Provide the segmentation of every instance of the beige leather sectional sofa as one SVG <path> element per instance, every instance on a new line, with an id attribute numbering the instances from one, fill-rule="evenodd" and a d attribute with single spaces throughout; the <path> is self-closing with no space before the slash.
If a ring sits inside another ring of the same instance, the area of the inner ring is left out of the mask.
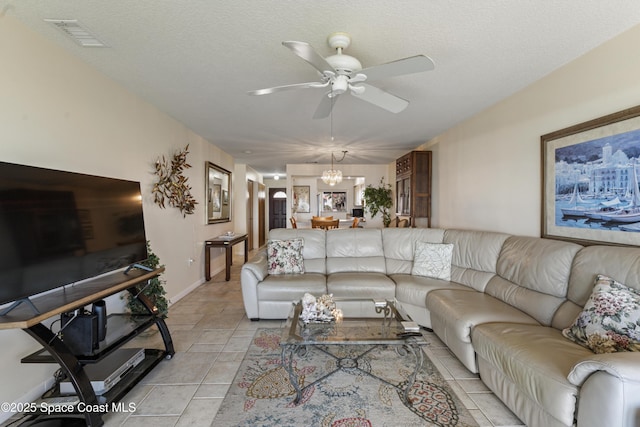
<path id="1" fill-rule="evenodd" d="M 364 229 L 328 230 L 279 229 L 270 231 L 270 239 L 284 240 L 299 237 L 303 239 L 304 274 L 267 275 L 267 252 L 261 252 L 242 267 L 241 280 L 245 309 L 250 319 L 285 319 L 293 302 L 307 292 L 319 295 L 331 292 L 336 297 L 359 297 L 395 299 L 414 320 L 424 327 L 431 328 L 470 371 L 480 374 L 482 380 L 527 426 L 640 426 L 640 352 L 626 352 L 598 354 L 564 337 L 561 331 L 573 323 L 591 294 L 596 275 L 605 274 L 635 289 L 640 289 L 640 249 L 604 246 L 582 246 L 567 242 L 489 232 L 434 229 Z M 450 282 L 411 274 L 416 242 L 453 243 Z M 370 307 L 355 303 L 342 307 L 347 316 L 366 316 Z"/>

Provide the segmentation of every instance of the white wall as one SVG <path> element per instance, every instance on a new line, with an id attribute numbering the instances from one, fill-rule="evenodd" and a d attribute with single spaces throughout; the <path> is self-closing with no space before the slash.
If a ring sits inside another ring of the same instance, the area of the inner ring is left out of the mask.
<path id="1" fill-rule="evenodd" d="M 541 236 L 541 135 L 640 104 L 640 56 L 637 52 L 640 41 L 640 25 L 597 48 L 509 98 L 427 142 L 420 149 L 433 150 L 433 227 L 491 230 L 524 235 Z"/>
<path id="2" fill-rule="evenodd" d="M 57 46 L 43 39 L 10 17 L 0 14 L 0 55 L 1 59 L 0 100 L 0 160 L 10 162 L 132 180 L 141 182 L 146 231 L 154 251 L 165 265 L 168 297 L 175 301 L 203 282 L 204 270 L 204 257 L 203 241 L 235 227 L 233 223 L 206 225 L 203 199 L 205 182 L 204 162 L 208 160 L 230 170 L 234 170 L 233 158 L 146 102 L 136 97 Z M 0 402 L 18 401 L 43 392 L 42 384 L 57 367 L 51 364 L 25 365 L 19 363 L 20 358 L 38 349 L 36 342 L 21 330 L 1 330 L 0 335 Z M 153 203 L 150 191 L 154 179 L 153 164 L 160 155 L 169 156 L 190 144 L 190 153 L 187 158 L 192 167 L 186 171 L 194 195 L 199 202 L 194 213 L 185 218 L 174 208 L 161 209 Z M 214 274 L 224 268 L 223 250 L 212 250 L 212 269 Z M 247 188 L 234 177 L 234 189 Z M 12 414 L 0 414 L 1 421 Z"/>

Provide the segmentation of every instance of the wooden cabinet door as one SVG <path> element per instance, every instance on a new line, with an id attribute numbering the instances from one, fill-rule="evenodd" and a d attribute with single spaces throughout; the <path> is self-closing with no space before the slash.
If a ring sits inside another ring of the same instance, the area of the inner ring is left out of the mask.
<path id="1" fill-rule="evenodd" d="M 396 160 L 396 213 L 398 217 L 409 217 L 411 226 L 427 227 L 431 227 L 431 187 L 432 151 L 413 151 Z"/>

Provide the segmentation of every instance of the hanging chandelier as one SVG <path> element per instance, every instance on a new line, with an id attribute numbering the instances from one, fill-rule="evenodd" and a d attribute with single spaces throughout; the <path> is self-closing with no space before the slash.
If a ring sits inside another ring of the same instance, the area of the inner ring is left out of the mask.
<path id="1" fill-rule="evenodd" d="M 331 156 L 331 169 L 324 171 L 321 178 L 324 183 L 333 186 L 341 182 L 342 182 L 342 171 L 334 169 L 334 161 L 341 162 L 345 158 L 347 151 L 342 151 L 343 155 L 340 160 L 336 160 L 332 151 Z"/>

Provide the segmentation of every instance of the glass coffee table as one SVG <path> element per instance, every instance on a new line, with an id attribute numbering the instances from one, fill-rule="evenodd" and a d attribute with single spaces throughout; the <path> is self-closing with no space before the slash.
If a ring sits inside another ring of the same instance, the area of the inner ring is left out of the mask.
<path id="1" fill-rule="evenodd" d="M 372 300 L 357 300 L 363 304 L 370 304 L 379 316 L 370 318 L 343 318 L 337 321 L 303 323 L 300 317 L 302 306 L 301 302 L 294 303 L 281 337 L 282 365 L 288 373 L 291 384 L 297 393 L 292 403 L 298 404 L 305 390 L 324 380 L 335 373 L 354 369 L 398 389 L 398 385 L 376 376 L 359 366 L 360 359 L 379 346 L 392 346 L 399 357 L 414 357 L 414 368 L 402 392 L 405 403 L 409 403 L 408 394 L 414 383 L 417 374 L 423 366 L 424 354 L 420 347 L 428 343 L 419 331 L 406 331 L 402 322 L 410 321 L 407 315 L 402 316 L 393 301 Z M 314 381 L 301 387 L 293 364 L 295 356 L 304 358 L 308 351 L 321 351 L 336 360 L 335 368 Z M 333 345 L 345 345 L 362 346 L 362 351 L 353 353 L 348 357 L 339 357 L 324 348 Z M 341 301 L 348 301 L 335 299 L 338 308 Z"/>

